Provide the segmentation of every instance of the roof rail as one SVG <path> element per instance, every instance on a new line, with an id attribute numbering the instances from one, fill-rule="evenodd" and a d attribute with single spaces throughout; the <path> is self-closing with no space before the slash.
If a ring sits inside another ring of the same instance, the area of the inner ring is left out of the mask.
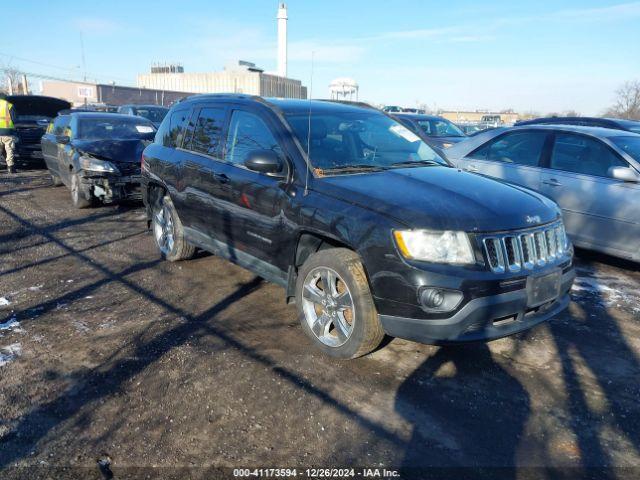
<path id="1" fill-rule="evenodd" d="M 318 99 L 318 101 L 326 102 L 331 103 L 335 103 L 355 106 L 377 110 L 377 108 L 365 102 L 345 100 L 327 99 Z"/>
<path id="2" fill-rule="evenodd" d="M 209 98 L 232 99 L 263 99 L 259 96 L 239 93 L 202 93 L 198 94 L 188 95 L 180 99 L 175 103 L 178 103 L 198 98 Z"/>

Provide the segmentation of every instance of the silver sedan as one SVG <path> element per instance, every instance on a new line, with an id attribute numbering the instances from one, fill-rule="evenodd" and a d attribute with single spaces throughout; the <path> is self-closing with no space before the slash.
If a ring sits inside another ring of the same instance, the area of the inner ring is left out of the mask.
<path id="1" fill-rule="evenodd" d="M 447 149 L 446 156 L 456 166 L 465 170 L 497 178 L 533 189 L 555 200 L 562 209 L 567 232 L 576 246 L 640 262 L 640 134 L 605 128 L 552 125 L 530 125 L 521 127 L 495 129 L 477 135 Z"/>

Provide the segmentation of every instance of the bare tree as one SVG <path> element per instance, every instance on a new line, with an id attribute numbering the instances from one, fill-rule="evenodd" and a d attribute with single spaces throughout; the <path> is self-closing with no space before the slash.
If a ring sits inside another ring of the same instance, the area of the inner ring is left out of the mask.
<path id="1" fill-rule="evenodd" d="M 635 80 L 626 82 L 616 91 L 616 99 L 614 104 L 606 113 L 607 116 L 629 119 L 640 120 L 640 80 Z"/>
<path id="2" fill-rule="evenodd" d="M 13 92 L 13 94 L 27 94 L 28 92 L 23 92 L 22 75 L 20 71 L 8 65 L 0 65 L 0 91 L 7 93 Z"/>

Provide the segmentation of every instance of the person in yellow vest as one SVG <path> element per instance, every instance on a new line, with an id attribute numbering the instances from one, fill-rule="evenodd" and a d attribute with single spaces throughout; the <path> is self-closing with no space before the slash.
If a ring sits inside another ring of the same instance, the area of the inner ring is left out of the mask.
<path id="1" fill-rule="evenodd" d="M 15 143 L 14 113 L 12 104 L 6 100 L 6 96 L 0 92 L 0 154 L 3 149 L 6 153 L 5 155 L 8 173 L 11 174 L 15 173 L 14 161 Z"/>

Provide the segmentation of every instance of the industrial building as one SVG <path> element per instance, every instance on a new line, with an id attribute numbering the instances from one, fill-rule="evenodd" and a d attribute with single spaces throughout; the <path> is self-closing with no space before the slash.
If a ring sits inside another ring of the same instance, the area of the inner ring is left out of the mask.
<path id="1" fill-rule="evenodd" d="M 437 114 L 455 123 L 477 123 L 481 121 L 484 116 L 499 116 L 502 122 L 508 124 L 514 123 L 520 119 L 520 115 L 518 113 L 511 111 L 494 112 L 481 110 L 474 111 L 441 111 Z"/>
<path id="2" fill-rule="evenodd" d="M 129 104 L 151 104 L 168 106 L 189 94 L 182 91 L 173 91 L 146 89 L 142 88 L 82 82 L 43 80 L 42 85 L 42 95 L 55 97 L 67 100 L 75 107 L 90 104 L 120 105 Z"/>
<path id="3" fill-rule="evenodd" d="M 307 98 L 307 89 L 300 80 L 291 79 L 287 77 L 287 24 L 288 18 L 286 4 L 280 3 L 277 14 L 278 43 L 277 50 L 277 74 L 265 73 L 263 69 L 259 68 L 253 63 L 245 61 L 238 61 L 225 67 L 223 71 L 198 73 L 194 72 L 185 72 L 182 64 L 153 65 L 150 73 L 137 75 L 137 84 L 138 88 L 200 93 L 240 93 L 270 97 L 297 98 L 303 99 Z"/>
<path id="4" fill-rule="evenodd" d="M 226 66 L 223 71 L 202 73 L 152 73 L 138 75 L 136 85 L 140 88 L 200 93 L 240 93 L 270 97 L 297 98 L 307 98 L 307 88 L 302 85 L 301 81 L 266 73 L 251 62 L 239 61 L 235 64 Z"/>

